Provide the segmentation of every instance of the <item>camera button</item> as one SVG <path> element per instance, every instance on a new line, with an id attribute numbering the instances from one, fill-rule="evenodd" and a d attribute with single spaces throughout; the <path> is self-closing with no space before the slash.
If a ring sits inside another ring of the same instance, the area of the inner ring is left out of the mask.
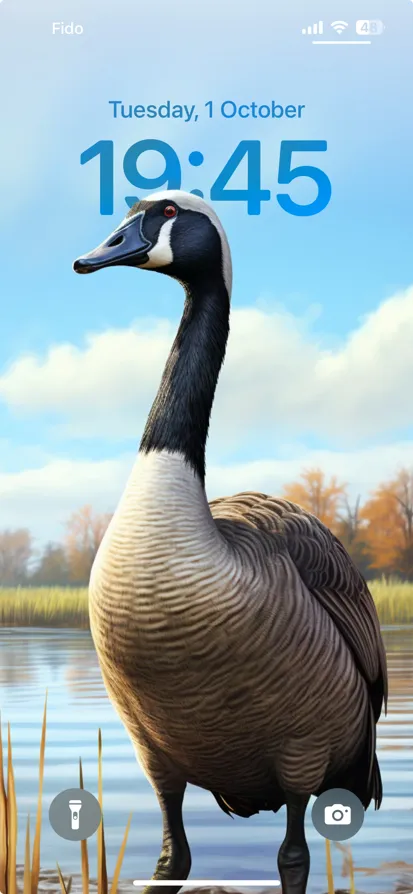
<path id="1" fill-rule="evenodd" d="M 325 792 L 317 798 L 312 809 L 312 822 L 317 832 L 325 838 L 335 841 L 342 841 L 353 837 L 359 832 L 363 824 L 365 815 L 364 807 L 358 797 L 348 790 L 336 788 Z"/>

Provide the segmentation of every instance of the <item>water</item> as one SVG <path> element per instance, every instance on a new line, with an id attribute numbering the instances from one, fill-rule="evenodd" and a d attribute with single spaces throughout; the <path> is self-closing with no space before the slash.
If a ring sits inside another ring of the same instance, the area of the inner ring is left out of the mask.
<path id="1" fill-rule="evenodd" d="M 65 873 L 80 871 L 80 844 L 59 839 L 48 823 L 48 808 L 54 796 L 61 790 L 79 785 L 78 762 L 82 758 L 85 787 L 97 795 L 97 733 L 102 728 L 105 831 L 110 874 L 113 870 L 129 813 L 134 813 L 122 874 L 123 878 L 150 878 L 159 854 L 161 841 L 161 818 L 155 795 L 135 760 L 132 746 L 105 693 L 89 632 L 70 630 L 31 629 L 0 629 L 0 703 L 4 732 L 5 722 L 11 722 L 19 822 L 19 861 L 23 860 L 24 828 L 28 811 L 33 819 L 36 812 L 39 744 L 45 692 L 48 688 L 48 712 L 42 843 L 42 868 L 54 868 L 57 860 Z M 394 890 L 395 881 L 403 874 L 402 863 L 413 863 L 413 627 L 385 629 L 384 634 L 390 674 L 390 703 L 388 717 L 379 724 L 379 756 L 383 777 L 385 795 L 381 811 L 368 810 L 362 831 L 351 842 L 356 867 L 377 869 L 384 864 L 395 864 L 379 874 L 357 873 L 358 889 L 368 892 Z M 192 878 L 277 879 L 276 853 L 284 835 L 285 813 L 263 813 L 246 820 L 224 816 L 209 793 L 189 786 L 185 798 L 185 821 L 193 859 Z M 308 810 L 307 833 L 312 860 L 309 890 L 313 894 L 326 891 L 325 844 L 312 827 Z M 336 847 L 333 855 L 336 886 L 347 887 L 340 877 L 343 855 Z M 90 839 L 91 875 L 95 875 L 96 838 Z"/>

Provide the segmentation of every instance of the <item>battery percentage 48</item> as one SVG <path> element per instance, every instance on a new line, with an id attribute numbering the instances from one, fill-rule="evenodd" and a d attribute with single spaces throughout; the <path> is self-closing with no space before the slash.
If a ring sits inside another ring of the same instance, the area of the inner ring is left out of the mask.
<path id="1" fill-rule="evenodd" d="M 384 23 L 380 20 L 358 20 L 356 23 L 356 33 L 363 36 L 368 35 L 379 35 L 383 33 L 384 29 Z"/>

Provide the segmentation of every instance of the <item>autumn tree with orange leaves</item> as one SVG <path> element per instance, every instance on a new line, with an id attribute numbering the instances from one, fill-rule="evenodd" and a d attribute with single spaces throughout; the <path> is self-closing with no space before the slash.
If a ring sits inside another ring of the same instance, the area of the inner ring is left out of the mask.
<path id="1" fill-rule="evenodd" d="M 362 509 L 361 515 L 366 523 L 365 538 L 371 554 L 371 568 L 386 574 L 397 574 L 407 579 L 413 579 L 413 470 L 402 468 L 394 479 L 379 486 L 371 498 Z"/>
<path id="2" fill-rule="evenodd" d="M 339 484 L 336 477 L 332 476 L 328 483 L 324 472 L 318 468 L 303 470 L 299 481 L 288 484 L 284 487 L 283 491 L 285 498 L 299 505 L 316 516 L 327 526 L 335 532 L 340 524 L 340 508 L 346 496 L 346 484 Z"/>

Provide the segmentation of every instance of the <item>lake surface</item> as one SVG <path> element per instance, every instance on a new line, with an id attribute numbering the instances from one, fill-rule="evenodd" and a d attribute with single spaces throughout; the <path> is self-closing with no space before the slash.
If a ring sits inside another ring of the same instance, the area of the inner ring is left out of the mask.
<path id="1" fill-rule="evenodd" d="M 48 807 L 58 791 L 79 786 L 78 761 L 82 758 L 85 787 L 97 795 L 97 729 L 102 728 L 105 831 L 110 875 L 113 870 L 129 813 L 134 813 L 122 874 L 123 878 L 150 878 L 159 854 L 161 839 L 161 817 L 156 798 L 135 759 L 132 746 L 105 693 L 90 633 L 64 629 L 0 629 L 0 702 L 4 742 L 7 722 L 11 723 L 19 822 L 19 861 L 23 860 L 24 828 L 28 812 L 33 819 L 36 811 L 38 759 L 42 716 L 46 687 L 48 691 L 48 713 L 42 844 L 42 867 L 50 869 L 58 862 L 64 872 L 80 871 L 79 844 L 59 839 L 48 823 Z M 381 811 L 368 810 L 362 831 L 351 841 L 355 867 L 377 869 L 384 864 L 397 864 L 377 874 L 356 873 L 357 889 L 368 892 L 393 890 L 397 879 L 403 875 L 402 862 L 413 864 L 413 626 L 385 629 L 384 634 L 390 673 L 390 702 L 388 716 L 380 722 L 378 747 L 385 793 Z M 263 813 L 248 820 L 225 817 L 209 793 L 189 786 L 185 799 L 185 821 L 193 859 L 192 878 L 243 879 L 274 879 L 278 877 L 276 855 L 284 834 L 285 813 Z M 309 809 L 306 826 L 312 861 L 309 892 L 320 894 L 326 890 L 325 843 L 312 827 Z M 336 887 L 348 887 L 348 882 L 339 879 L 343 856 L 335 846 L 333 855 Z M 92 876 L 96 876 L 95 837 L 89 839 Z"/>

